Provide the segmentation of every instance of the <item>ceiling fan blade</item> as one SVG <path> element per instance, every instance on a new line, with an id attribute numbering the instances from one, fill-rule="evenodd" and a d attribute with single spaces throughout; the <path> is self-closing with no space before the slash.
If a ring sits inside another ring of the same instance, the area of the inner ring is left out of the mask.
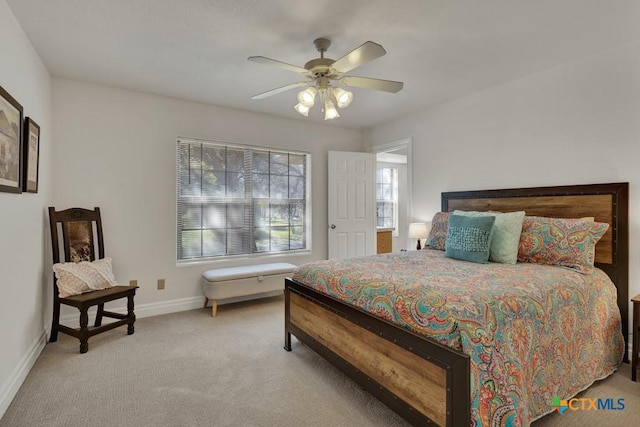
<path id="1" fill-rule="evenodd" d="M 385 49 L 380 45 L 371 41 L 368 41 L 363 44 L 341 58 L 337 60 L 331 65 L 331 69 L 335 71 L 336 74 L 342 74 L 373 60 L 386 54 Z"/>
<path id="2" fill-rule="evenodd" d="M 250 98 L 256 100 L 265 98 L 294 88 L 306 85 L 310 83 L 309 81 L 303 81 L 290 84 L 274 89 L 255 95 Z"/>
<path id="3" fill-rule="evenodd" d="M 306 75 L 310 72 L 304 68 L 300 67 L 280 61 L 261 56 L 253 56 L 246 58 L 250 61 L 274 66 Z"/>
<path id="4" fill-rule="evenodd" d="M 342 85 L 357 87 L 395 93 L 399 91 L 403 88 L 403 83 L 401 82 L 379 79 L 362 77 L 346 76 L 340 79 Z"/>

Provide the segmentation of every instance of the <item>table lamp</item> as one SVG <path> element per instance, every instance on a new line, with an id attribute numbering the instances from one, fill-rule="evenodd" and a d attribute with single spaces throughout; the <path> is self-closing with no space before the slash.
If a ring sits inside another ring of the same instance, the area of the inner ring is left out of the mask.
<path id="1" fill-rule="evenodd" d="M 421 239 L 428 237 L 429 233 L 429 228 L 427 223 L 410 223 L 409 228 L 409 238 L 417 239 L 417 250 L 421 250 Z"/>

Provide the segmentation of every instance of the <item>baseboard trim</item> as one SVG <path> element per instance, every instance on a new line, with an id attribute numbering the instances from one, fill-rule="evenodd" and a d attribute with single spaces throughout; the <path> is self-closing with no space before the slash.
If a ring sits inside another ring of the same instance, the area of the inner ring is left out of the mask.
<path id="1" fill-rule="evenodd" d="M 0 390 L 0 419 L 3 416 L 22 385 L 45 346 L 47 339 L 46 330 L 39 336 L 29 348 Z"/>
<path id="2" fill-rule="evenodd" d="M 143 304 L 136 306 L 135 311 L 136 316 L 141 318 L 190 310 L 201 308 L 203 307 L 204 297 L 192 297 L 175 300 L 165 301 L 160 302 Z M 122 312 L 125 312 L 124 306 Z"/>

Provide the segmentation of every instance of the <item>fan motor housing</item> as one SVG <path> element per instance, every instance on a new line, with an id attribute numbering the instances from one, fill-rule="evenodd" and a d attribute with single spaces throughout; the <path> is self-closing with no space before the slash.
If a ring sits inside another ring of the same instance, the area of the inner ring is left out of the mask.
<path id="1" fill-rule="evenodd" d="M 325 76 L 329 74 L 329 70 L 331 65 L 336 61 L 328 58 L 318 58 L 309 61 L 305 64 L 304 68 L 308 70 L 315 76 Z"/>

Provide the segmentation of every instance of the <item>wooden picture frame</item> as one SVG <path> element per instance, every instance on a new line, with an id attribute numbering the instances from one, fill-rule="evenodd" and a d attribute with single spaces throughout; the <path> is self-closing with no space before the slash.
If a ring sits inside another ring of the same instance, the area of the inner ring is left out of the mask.
<path id="1" fill-rule="evenodd" d="M 38 187 L 39 156 L 40 136 L 40 126 L 28 116 L 24 122 L 24 130 L 23 163 L 23 191 L 26 192 L 37 193 Z"/>
<path id="2" fill-rule="evenodd" d="M 23 107 L 0 85 L 0 192 L 22 193 L 22 139 Z"/>

